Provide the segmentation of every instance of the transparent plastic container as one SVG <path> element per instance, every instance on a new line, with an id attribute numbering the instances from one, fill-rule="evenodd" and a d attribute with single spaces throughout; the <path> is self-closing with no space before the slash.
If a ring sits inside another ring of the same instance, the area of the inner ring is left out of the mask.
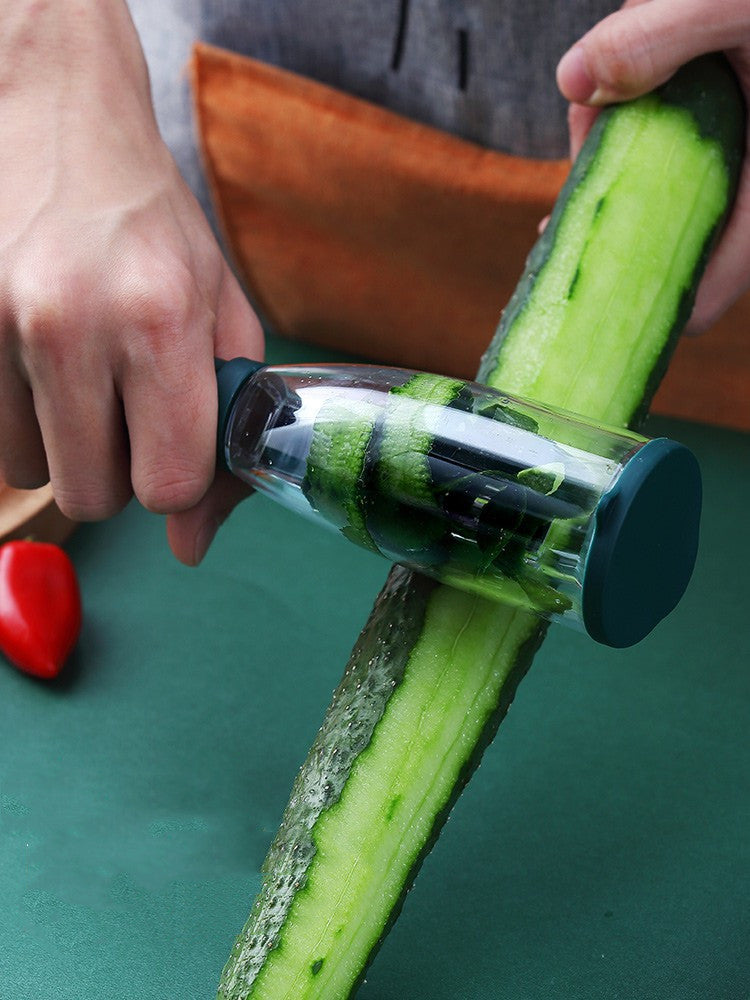
<path id="1" fill-rule="evenodd" d="M 219 456 L 234 474 L 291 510 L 329 526 L 361 546 L 453 586 L 579 627 L 609 645 L 632 645 L 672 608 L 687 584 L 696 553 L 701 481 L 694 458 L 682 445 L 615 430 L 473 383 L 400 369 L 358 365 L 260 366 L 251 366 L 231 379 L 231 393 L 223 392 Z M 658 565 L 666 560 L 671 567 L 666 580 Z M 665 517 L 664 504 L 678 512 Z"/>

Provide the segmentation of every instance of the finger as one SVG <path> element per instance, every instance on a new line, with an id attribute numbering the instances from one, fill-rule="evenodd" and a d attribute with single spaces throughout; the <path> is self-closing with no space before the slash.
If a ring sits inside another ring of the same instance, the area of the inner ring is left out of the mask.
<path id="1" fill-rule="evenodd" d="M 9 486 L 19 489 L 34 489 L 45 485 L 50 479 L 43 442 L 30 389 L 14 363 L 9 360 L 0 364 L 0 476 Z"/>
<path id="2" fill-rule="evenodd" d="M 650 0 L 646 2 L 631 4 L 603 19 L 564 55 L 558 66 L 557 79 L 561 91 L 570 101 L 599 105 L 628 99 L 650 91 L 665 81 L 682 65 L 700 54 L 732 48 L 748 29 L 747 0 L 725 0 L 719 12 L 705 0 Z"/>
<path id="3" fill-rule="evenodd" d="M 577 157 L 584 142 L 599 112 L 599 108 L 576 103 L 571 103 L 568 110 L 568 124 L 570 148 L 570 158 L 574 161 Z M 622 9 L 638 6 L 651 0 L 625 0 Z M 584 78 L 583 93 L 585 99 L 590 89 L 588 76 Z M 568 89 L 577 91 L 581 88 L 575 81 L 568 85 Z M 573 70 L 574 77 L 577 71 Z"/>
<path id="4" fill-rule="evenodd" d="M 131 447 L 130 473 L 134 491 L 140 502 L 151 511 L 164 514 L 189 508 L 199 501 L 210 485 L 214 472 L 216 390 L 211 343 L 211 321 L 205 318 L 185 324 L 181 332 L 158 338 L 164 342 L 157 345 L 144 343 L 149 338 L 140 331 L 133 334 L 121 378 L 122 394 Z"/>
<path id="5" fill-rule="evenodd" d="M 252 489 L 243 482 L 227 472 L 223 471 L 217 474 L 215 479 L 208 491 L 200 501 L 192 509 L 170 515 L 167 519 L 167 535 L 170 546 L 177 559 L 187 565 L 194 566 L 198 565 L 205 555 L 219 528 L 238 504 L 252 493 Z"/>
<path id="6" fill-rule="evenodd" d="M 128 450 L 121 405 L 108 369 L 79 363 L 74 370 L 67 365 L 51 363 L 46 359 L 29 370 L 54 496 L 62 512 L 73 520 L 97 520 L 112 516 L 124 507 L 131 495 L 128 471 Z"/>
<path id="7" fill-rule="evenodd" d="M 699 333 L 711 327 L 743 292 L 750 288 L 750 176 L 747 168 L 741 180 L 730 220 L 717 248 L 710 260 L 700 285 L 692 315 L 686 329 L 688 333 Z"/>
<path id="8" fill-rule="evenodd" d="M 558 87 L 564 95 L 572 102 L 584 103 L 590 99 L 592 92 L 595 87 L 587 67 L 582 43 L 591 35 L 593 29 L 567 51 L 559 62 L 556 73 Z M 619 12 L 652 1 L 650 0 L 626 0 L 621 5 Z M 597 22 L 596 28 L 602 22 Z"/>
<path id="9" fill-rule="evenodd" d="M 176 557 L 188 565 L 197 565 L 203 558 L 219 527 L 226 519 L 237 504 L 251 494 L 252 489 L 226 472 L 220 472 L 211 487 L 201 501 L 191 509 L 170 515 L 167 524 L 168 540 Z M 263 358 L 263 335 L 262 328 L 235 277 L 227 267 L 224 275 L 217 319 L 215 339 L 215 355 L 222 358 L 245 357 L 258 360 Z"/>
<path id="10" fill-rule="evenodd" d="M 261 360 L 264 356 L 264 338 L 262 326 L 247 299 L 237 279 L 227 265 L 225 265 L 216 323 L 215 336 L 215 349 L 217 357 L 228 359 L 235 357 L 245 357 L 255 360 Z"/>
<path id="11" fill-rule="evenodd" d="M 170 269 L 161 274 L 155 267 L 148 275 L 136 309 L 128 314 L 128 325 L 114 342 L 121 345 L 116 369 L 123 400 L 130 441 L 131 457 L 130 474 L 136 498 L 150 511 L 167 514 L 192 507 L 203 497 L 213 478 L 215 453 L 216 387 L 213 360 L 214 311 L 211 293 L 204 297 L 190 269 Z"/>
<path id="12" fill-rule="evenodd" d="M 570 141 L 570 155 L 572 160 L 576 159 L 592 125 L 599 113 L 599 109 L 579 104 L 570 104 L 568 111 L 568 122 Z"/>

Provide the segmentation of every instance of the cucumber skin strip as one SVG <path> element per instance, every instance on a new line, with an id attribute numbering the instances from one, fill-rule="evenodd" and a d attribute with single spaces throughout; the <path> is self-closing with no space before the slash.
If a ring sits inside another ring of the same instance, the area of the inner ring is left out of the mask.
<path id="1" fill-rule="evenodd" d="M 399 683 L 395 675 L 419 670 L 420 651 L 425 648 L 425 633 L 419 632 L 420 638 L 404 662 L 403 654 L 410 641 L 400 633 L 393 643 L 394 624 L 413 606 L 417 607 L 413 620 L 422 623 L 434 608 L 446 601 L 446 607 L 465 598 L 444 587 L 426 590 L 424 578 L 397 568 L 391 574 L 347 666 L 342 686 L 364 666 L 373 650 L 381 650 L 381 666 L 388 670 L 388 659 L 391 655 L 400 665 L 393 675 L 394 687 Z M 497 709 L 493 712 L 463 769 L 449 800 L 435 818 L 431 832 L 403 888 L 403 892 L 368 957 L 362 962 L 359 977 L 336 994 L 326 993 L 326 1000 L 351 995 L 364 976 L 366 969 L 397 915 L 422 860 L 430 850 L 451 807 L 495 733 L 545 633 L 545 626 L 531 615 L 494 606 L 493 613 L 499 622 L 505 616 L 526 618 L 522 628 L 523 638 L 517 641 L 515 649 L 500 649 L 497 654 L 513 663 L 500 689 Z M 262 996 L 263 990 L 253 990 L 254 975 L 249 967 L 252 949 L 248 947 L 251 935 L 268 925 L 262 918 L 277 879 L 266 879 L 248 924 L 238 940 L 224 973 L 219 991 L 219 1000 L 242 1000 L 251 995 Z M 549 253 L 566 201 L 560 198 L 547 230 L 532 252 L 525 272 L 482 364 L 479 378 L 491 385 L 504 341 L 516 315 L 529 295 L 541 266 Z M 701 105 L 689 73 L 676 76 L 671 92 L 679 106 L 687 93 L 699 105 L 696 117 L 701 137 L 713 139 L 718 133 L 724 147 L 729 147 L 725 126 L 712 120 L 711 88 L 705 88 L 709 95 Z M 692 305 L 687 293 L 678 304 L 672 336 L 663 349 L 639 406 L 634 404 L 632 422 L 644 411 L 661 375 L 660 369 Z M 579 183 L 593 163 L 598 138 L 612 116 L 606 111 L 595 124 L 593 136 L 574 167 L 568 186 L 569 191 Z M 295 856 L 294 842 L 284 835 L 284 823 L 268 855 L 266 871 L 277 871 L 283 859 Z M 295 786 L 295 791 L 316 766 L 316 753 L 323 748 L 317 739 Z M 720 224 L 718 220 L 711 232 L 707 234 L 703 252 L 695 273 L 700 274 Z M 736 167 L 727 156 L 727 169 L 731 187 L 736 181 L 743 144 L 737 140 Z M 316 821 L 312 813 L 307 817 L 308 833 Z M 294 793 L 284 820 L 293 813 Z M 263 967 L 268 952 L 264 949 L 258 967 Z M 336 695 L 326 720 L 336 711 Z M 523 393 L 523 387 L 503 386 L 509 390 Z M 668 84 L 662 99 L 670 103 Z M 283 913 L 278 927 L 282 930 L 287 916 Z M 321 805 L 321 811 L 334 803 L 330 800 Z M 733 100 L 722 93 L 730 109 Z M 731 113 L 725 106 L 719 113 L 727 116 Z M 301 871 L 303 881 L 310 861 Z M 698 86 L 705 85 L 698 71 Z M 256 984 L 260 987 L 264 977 L 260 975 Z M 741 131 L 741 125 L 732 125 L 736 132 Z M 299 995 L 314 996 L 314 992 Z"/>
<path id="2" fill-rule="evenodd" d="M 353 425 L 351 410 L 334 399 L 322 407 L 314 430 L 308 461 L 308 469 L 303 488 L 310 505 L 325 518 L 337 525 L 344 535 L 356 544 L 373 552 L 379 552 L 369 534 L 361 507 L 362 476 L 366 461 L 366 456 L 379 414 L 377 407 L 362 402 L 357 424 Z"/>
<path id="3" fill-rule="evenodd" d="M 407 426 L 397 425 L 395 429 L 390 429 L 388 407 L 384 416 L 384 426 L 380 435 L 379 453 L 376 463 L 376 482 L 387 495 L 404 495 L 428 502 L 432 499 L 427 454 L 432 443 L 431 433 L 419 427 L 420 403 L 426 404 L 431 403 L 448 406 L 466 383 L 434 375 L 418 373 L 404 385 L 391 390 L 391 395 L 408 397 L 416 402 L 410 412 Z"/>

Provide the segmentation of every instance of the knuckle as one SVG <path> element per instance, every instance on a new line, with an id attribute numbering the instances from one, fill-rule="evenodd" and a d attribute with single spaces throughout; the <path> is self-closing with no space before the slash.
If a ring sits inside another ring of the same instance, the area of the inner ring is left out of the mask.
<path id="1" fill-rule="evenodd" d="M 16 293 L 16 325 L 20 341 L 25 347 L 34 351 L 40 350 L 48 354 L 59 349 L 62 334 L 75 324 L 76 304 L 86 300 L 82 281 L 74 274 L 47 276 L 36 274 L 26 278 Z"/>
<path id="2" fill-rule="evenodd" d="M 146 470 L 139 475 L 135 487 L 136 495 L 145 508 L 158 514 L 168 514 L 191 508 L 201 499 L 210 484 L 211 476 L 203 476 L 195 471 L 177 467 L 162 466 L 155 470 Z"/>
<path id="3" fill-rule="evenodd" d="M 128 489 L 97 485 L 84 490 L 80 488 L 53 487 L 54 499 L 62 513 L 71 520 L 83 522 L 105 520 L 120 512 L 126 505 L 131 495 Z"/>
<path id="4" fill-rule="evenodd" d="M 127 316 L 132 335 L 127 346 L 131 361 L 141 359 L 145 361 L 171 347 L 181 339 L 184 330 L 196 312 L 198 296 L 194 280 L 188 268 L 181 264 L 154 262 L 151 267 L 148 260 L 144 260 L 135 271 L 130 273 L 123 281 L 120 293 L 123 309 Z"/>

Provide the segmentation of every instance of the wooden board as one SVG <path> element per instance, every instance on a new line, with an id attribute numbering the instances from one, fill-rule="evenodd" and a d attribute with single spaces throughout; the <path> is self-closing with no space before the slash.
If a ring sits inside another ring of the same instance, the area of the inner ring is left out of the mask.
<path id="1" fill-rule="evenodd" d="M 74 522 L 64 516 L 55 504 L 50 484 L 35 490 L 16 490 L 0 482 L 0 544 L 12 539 L 30 537 L 36 540 L 53 542 L 59 544 L 69 536 L 75 526 Z"/>

